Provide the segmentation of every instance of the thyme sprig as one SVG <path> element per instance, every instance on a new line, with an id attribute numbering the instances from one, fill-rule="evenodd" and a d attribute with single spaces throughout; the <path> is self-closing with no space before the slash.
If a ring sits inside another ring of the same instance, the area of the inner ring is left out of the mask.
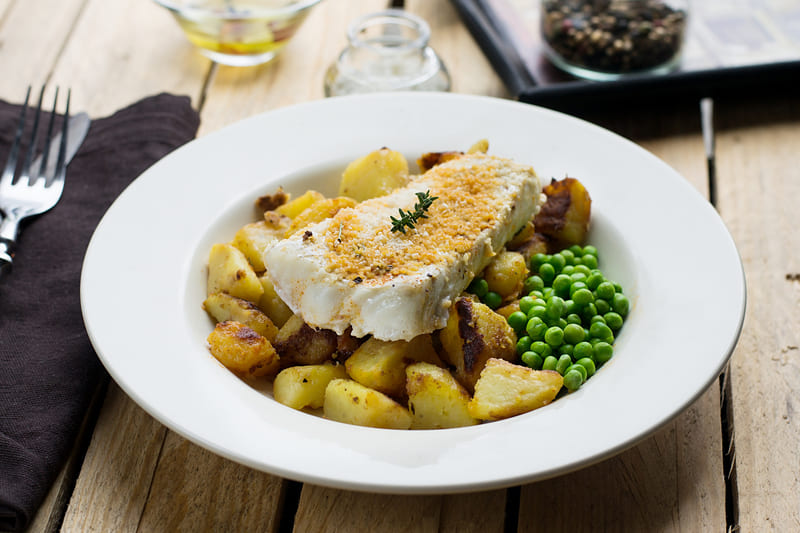
<path id="1" fill-rule="evenodd" d="M 406 233 L 406 228 L 413 229 L 418 219 L 427 218 L 426 212 L 438 197 L 430 196 L 430 191 L 420 192 L 415 193 L 419 201 L 414 206 L 414 211 L 406 211 L 399 209 L 400 218 L 390 216 L 392 223 L 391 232 L 399 231 L 404 234 Z"/>

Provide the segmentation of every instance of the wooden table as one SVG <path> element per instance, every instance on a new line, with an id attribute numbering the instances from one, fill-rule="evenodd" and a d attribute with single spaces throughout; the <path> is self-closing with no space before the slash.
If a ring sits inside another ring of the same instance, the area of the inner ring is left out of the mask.
<path id="1" fill-rule="evenodd" d="M 718 209 L 737 242 L 748 278 L 748 308 L 743 332 L 727 372 L 696 403 L 654 435 L 614 458 L 562 477 L 504 490 L 457 495 L 403 496 L 361 494 L 288 481 L 235 464 L 186 441 L 151 418 L 112 383 L 97 398 L 83 435 L 32 525 L 30 531 L 200 531 L 476 531 L 800 531 L 800 368 L 800 233 L 796 229 L 800 199 L 800 98 L 716 102 Z M 100 117 L 147 95 L 163 91 L 190 95 L 202 118 L 201 136 L 244 117 L 294 103 L 322 98 L 322 74 L 344 44 L 346 23 L 359 15 L 386 7 L 387 0 L 324 1 L 277 62 L 266 66 L 239 69 L 214 65 L 190 47 L 167 12 L 145 0 L 0 0 L 0 98 L 19 102 L 27 85 L 46 82 L 72 87 L 74 107 Z M 634 113 L 598 113 L 595 120 L 634 140 L 672 165 L 704 195 L 709 189 L 697 104 L 662 110 L 658 107 Z M 432 27 L 432 44 L 443 57 L 453 76 L 453 92 L 509 97 L 501 83 L 447 0 L 407 0 L 405 8 L 426 18 Z M 702 258 L 684 258 L 702 267 Z"/>

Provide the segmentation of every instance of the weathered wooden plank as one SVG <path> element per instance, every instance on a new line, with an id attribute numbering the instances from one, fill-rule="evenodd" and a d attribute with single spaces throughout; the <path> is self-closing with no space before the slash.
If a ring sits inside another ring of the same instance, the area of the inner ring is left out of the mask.
<path id="1" fill-rule="evenodd" d="M 143 531 L 275 531 L 278 525 L 285 481 L 243 466 L 216 455 L 193 444 L 170 431 L 166 437 L 139 528 Z"/>
<path id="2" fill-rule="evenodd" d="M 735 487 L 738 498 L 734 519 L 743 531 L 795 531 L 800 529 L 800 493 L 798 489 L 800 422 L 798 402 L 800 386 L 800 275 L 800 234 L 798 230 L 797 200 L 800 194 L 797 148 L 800 144 L 800 104 L 793 98 L 742 105 L 717 101 L 718 130 L 717 147 L 719 209 L 734 237 L 742 258 L 748 285 L 748 306 L 742 335 L 731 362 L 732 420 L 735 449 Z"/>
<path id="3" fill-rule="evenodd" d="M 144 507 L 155 468 L 164 440 L 166 429 L 132 402 L 113 382 L 109 390 L 64 519 L 63 531 L 135 531 Z"/>

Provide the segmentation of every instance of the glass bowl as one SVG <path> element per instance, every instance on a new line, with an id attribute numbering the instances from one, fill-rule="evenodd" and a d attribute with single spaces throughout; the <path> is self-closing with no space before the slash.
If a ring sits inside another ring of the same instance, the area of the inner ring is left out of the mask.
<path id="1" fill-rule="evenodd" d="M 234 66 L 250 66 L 264 63 L 273 59 L 292 37 L 315 5 L 322 0 L 153 0 L 159 5 L 169 10 L 183 30 L 189 41 L 198 47 L 201 53 L 218 63 Z"/>

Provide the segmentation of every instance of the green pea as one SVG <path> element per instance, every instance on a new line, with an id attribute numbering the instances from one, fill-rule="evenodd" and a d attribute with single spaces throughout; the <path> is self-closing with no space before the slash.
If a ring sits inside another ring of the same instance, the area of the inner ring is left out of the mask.
<path id="1" fill-rule="evenodd" d="M 597 258 L 598 256 L 598 252 L 597 248 L 591 245 L 587 245 L 583 247 L 582 251 L 582 255 L 592 255 Z"/>
<path id="2" fill-rule="evenodd" d="M 492 309 L 497 309 L 502 303 L 502 297 L 497 293 L 492 291 L 488 291 L 482 299 L 483 303 Z"/>
<path id="3" fill-rule="evenodd" d="M 543 299 L 543 290 L 544 288 L 540 289 L 542 290 L 537 290 L 531 291 L 528 295 L 537 299 Z"/>
<path id="4" fill-rule="evenodd" d="M 568 324 L 575 324 L 580 325 L 582 324 L 582 320 L 580 316 L 576 313 L 572 313 L 567 315 L 566 320 Z"/>
<path id="5" fill-rule="evenodd" d="M 614 282 L 613 284 L 616 292 L 621 293 L 623 293 L 624 292 L 621 285 L 618 283 Z"/>
<path id="6" fill-rule="evenodd" d="M 589 329 L 589 333 L 590 337 L 598 338 L 607 341 L 605 342 L 613 341 L 613 333 L 611 329 L 604 323 L 598 321 L 591 324 Z"/>
<path id="7" fill-rule="evenodd" d="M 570 299 L 565 301 L 565 313 L 566 315 L 575 314 L 580 310 L 580 307 L 574 300 Z"/>
<path id="8" fill-rule="evenodd" d="M 588 372 L 586 368 L 579 364 L 576 363 L 569 366 L 566 371 L 567 373 L 573 370 L 577 370 L 581 374 L 582 380 L 584 383 L 588 378 Z"/>
<path id="9" fill-rule="evenodd" d="M 525 294 L 529 294 L 531 292 L 536 290 L 540 290 L 544 288 L 544 283 L 540 276 L 532 275 L 527 278 L 524 282 L 523 286 L 523 290 Z"/>
<path id="10" fill-rule="evenodd" d="M 570 344 L 574 345 L 583 341 L 585 337 L 585 333 L 583 327 L 577 324 L 568 323 L 563 331 L 563 338 L 564 342 Z"/>
<path id="11" fill-rule="evenodd" d="M 573 355 L 574 345 L 570 344 L 562 344 L 562 345 L 558 347 L 558 352 L 561 354 L 566 354 L 571 356 Z"/>
<path id="12" fill-rule="evenodd" d="M 610 311 L 611 307 L 607 300 L 596 298 L 594 301 L 598 314 L 604 315 Z"/>
<path id="13" fill-rule="evenodd" d="M 532 317 L 527 323 L 525 327 L 526 333 L 530 337 L 532 341 L 536 341 L 540 340 L 544 337 L 545 333 L 548 329 L 547 325 L 541 318 L 537 317 Z"/>
<path id="14" fill-rule="evenodd" d="M 555 319 L 561 317 L 564 312 L 566 308 L 565 301 L 561 298 L 557 296 L 553 296 L 546 302 L 546 311 L 547 317 Z"/>
<path id="15" fill-rule="evenodd" d="M 587 284 L 583 281 L 575 281 L 573 282 L 572 282 L 569 288 L 569 295 L 571 296 L 577 291 L 583 289 L 587 289 L 588 291 Z"/>
<path id="16" fill-rule="evenodd" d="M 535 317 L 540 317 L 543 321 L 546 317 L 546 309 L 544 305 L 534 305 L 527 314 L 528 319 Z M 539 301 L 541 300 L 536 300 Z"/>
<path id="17" fill-rule="evenodd" d="M 556 271 L 552 264 L 548 263 L 544 263 L 539 267 L 538 272 L 539 275 L 545 284 L 552 282 L 555 277 Z"/>
<path id="18" fill-rule="evenodd" d="M 583 248 L 579 245 L 576 244 L 569 247 L 568 250 L 572 252 L 574 257 L 579 257 L 583 255 L 584 253 Z"/>
<path id="19" fill-rule="evenodd" d="M 580 288 L 573 293 L 572 296 L 573 301 L 580 307 L 584 307 L 593 302 L 594 301 L 594 297 L 591 291 L 587 288 Z"/>
<path id="20" fill-rule="evenodd" d="M 555 370 L 557 371 L 563 376 L 566 372 L 567 368 L 572 364 L 572 360 L 569 354 L 563 354 L 558 358 Z"/>
<path id="21" fill-rule="evenodd" d="M 554 292 L 561 297 L 566 297 L 569 295 L 572 282 L 570 276 L 564 274 L 560 274 L 553 279 L 552 287 Z"/>
<path id="22" fill-rule="evenodd" d="M 594 303 L 590 303 L 583 307 L 581 314 L 582 317 L 585 322 L 589 322 L 593 316 L 597 316 L 597 309 Z"/>
<path id="23" fill-rule="evenodd" d="M 524 364 L 533 369 L 538 370 L 542 368 L 543 358 L 539 354 L 532 351 L 526 351 L 521 355 L 521 359 Z"/>
<path id="24" fill-rule="evenodd" d="M 581 261 L 582 264 L 591 269 L 597 268 L 598 264 L 597 256 L 586 254 L 582 256 Z"/>
<path id="25" fill-rule="evenodd" d="M 544 340 L 548 345 L 553 346 L 558 346 L 563 343 L 564 333 L 563 329 L 562 329 L 557 326 L 552 326 L 545 331 L 544 336 Z"/>
<path id="26" fill-rule="evenodd" d="M 568 372 L 564 375 L 563 384 L 567 389 L 571 392 L 578 390 L 583 383 L 583 380 L 581 374 L 578 370 L 573 369 L 572 371 Z"/>
<path id="27" fill-rule="evenodd" d="M 520 355 L 525 352 L 530 350 L 531 342 L 532 344 L 532 339 L 528 336 L 523 336 L 518 339 L 516 346 L 516 352 Z"/>
<path id="28" fill-rule="evenodd" d="M 538 253 L 533 255 L 530 261 L 530 269 L 533 271 L 538 271 L 539 267 L 543 264 L 547 262 L 548 256 L 542 253 Z"/>
<path id="29" fill-rule="evenodd" d="M 552 354 L 552 348 L 546 342 L 540 341 L 535 341 L 531 343 L 530 350 L 531 351 L 535 352 L 544 358 Z"/>
<path id="30" fill-rule="evenodd" d="M 605 319 L 606 323 L 611 329 L 613 331 L 618 331 L 622 327 L 623 323 L 623 319 L 621 315 L 617 313 L 612 311 L 607 313 L 603 315 Z"/>
<path id="31" fill-rule="evenodd" d="M 578 360 L 586 358 L 592 358 L 594 355 L 594 351 L 593 347 L 590 342 L 583 341 L 575 344 L 573 351 L 573 357 Z"/>
<path id="32" fill-rule="evenodd" d="M 590 319 L 590 325 L 596 323 L 594 322 L 599 322 L 605 324 L 605 318 L 603 315 L 597 314 Z"/>
<path id="33" fill-rule="evenodd" d="M 572 265 L 574 261 L 575 258 L 575 254 L 570 249 L 566 249 L 559 252 L 564 258 L 566 263 L 565 267 L 567 265 Z"/>
<path id="34" fill-rule="evenodd" d="M 512 328 L 515 332 L 519 332 L 523 330 L 527 324 L 528 318 L 524 312 L 520 311 L 516 311 L 508 315 L 507 322 Z"/>
<path id="35" fill-rule="evenodd" d="M 551 256 L 548 262 L 553 266 L 555 272 L 560 272 L 566 265 L 566 260 L 562 254 L 556 253 Z"/>
<path id="36" fill-rule="evenodd" d="M 552 287 L 545 287 L 542 292 L 542 295 L 543 299 L 548 300 L 553 296 L 553 291 Z"/>
<path id="37" fill-rule="evenodd" d="M 613 283 L 606 281 L 600 284 L 596 289 L 597 297 L 605 300 L 610 301 L 614 298 L 615 290 Z"/>
<path id="38" fill-rule="evenodd" d="M 545 370 L 555 370 L 559 359 L 552 355 L 550 355 L 544 358 L 542 369 Z"/>
<path id="39" fill-rule="evenodd" d="M 588 278 L 587 274 L 583 272 L 578 270 L 577 266 L 574 273 L 570 275 L 570 277 L 573 283 L 580 282 L 584 282 Z"/>
<path id="40" fill-rule="evenodd" d="M 467 291 L 477 296 L 482 299 L 488 292 L 488 283 L 485 279 L 481 278 L 476 278 L 469 285 Z"/>
<path id="41" fill-rule="evenodd" d="M 588 288 L 594 291 L 604 281 L 606 281 L 602 273 L 596 272 L 592 272 L 589 276 L 586 281 Z"/>
<path id="42" fill-rule="evenodd" d="M 613 354 L 613 346 L 606 342 L 597 342 L 594 346 L 594 359 L 597 365 L 602 365 L 612 358 Z"/>
<path id="43" fill-rule="evenodd" d="M 563 330 L 568 324 L 568 323 L 565 318 L 562 317 L 552 322 L 554 323 L 548 325 L 554 326 L 553 325 L 557 326 Z"/>
<path id="44" fill-rule="evenodd" d="M 579 273 L 584 275 L 588 278 L 592 273 L 592 269 L 585 265 L 581 264 L 582 265 L 577 265 L 575 268 L 575 272 L 573 273 Z"/>
<path id="45" fill-rule="evenodd" d="M 581 358 L 577 360 L 577 364 L 585 368 L 587 375 L 587 379 L 592 376 L 593 376 L 596 371 L 596 366 L 593 360 L 588 357 L 584 357 L 586 358 Z"/>
<path id="46" fill-rule="evenodd" d="M 562 274 L 571 275 L 574 271 L 574 266 L 569 264 L 563 268 L 561 272 Z"/>
<path id="47" fill-rule="evenodd" d="M 613 298 L 611 306 L 614 311 L 623 317 L 627 316 L 629 309 L 629 300 L 624 294 L 620 293 L 616 293 Z"/>
<path id="48" fill-rule="evenodd" d="M 529 296 L 525 296 L 519 299 L 519 308 L 522 313 L 527 314 L 534 305 L 535 298 Z"/>

